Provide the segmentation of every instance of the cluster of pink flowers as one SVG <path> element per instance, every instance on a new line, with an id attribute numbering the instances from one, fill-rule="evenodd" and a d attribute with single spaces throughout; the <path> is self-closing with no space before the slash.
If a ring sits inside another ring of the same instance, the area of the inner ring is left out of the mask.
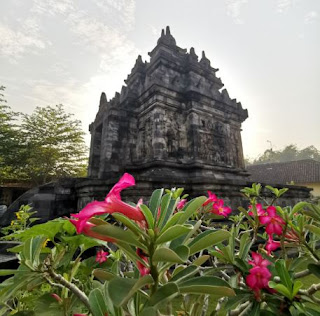
<path id="1" fill-rule="evenodd" d="M 265 211 L 260 203 L 255 205 L 258 217 L 260 224 L 266 226 L 265 230 L 268 235 L 268 240 L 266 245 L 266 249 L 269 255 L 275 250 L 280 247 L 280 242 L 273 239 L 273 235 L 281 236 L 283 232 L 283 228 L 286 222 L 277 214 L 276 207 L 270 205 Z M 248 215 L 255 216 L 252 210 L 252 206 L 250 206 L 251 211 L 249 211 Z"/>
<path id="2" fill-rule="evenodd" d="M 222 199 L 218 199 L 217 196 L 210 191 L 208 191 L 208 198 L 203 204 L 203 206 L 207 206 L 208 204 L 212 203 L 212 207 L 211 212 L 217 215 L 223 216 L 226 217 L 232 212 L 231 208 L 224 206 L 224 200 Z"/>
<path id="3" fill-rule="evenodd" d="M 249 270 L 249 274 L 246 278 L 246 282 L 249 287 L 254 291 L 256 299 L 258 300 L 260 299 L 260 295 L 261 289 L 266 289 L 270 291 L 271 290 L 268 285 L 268 283 L 270 280 L 272 275 L 267 267 L 267 266 L 271 264 L 268 260 L 264 259 L 263 258 L 260 254 L 254 252 L 253 251 L 251 255 L 253 260 L 249 261 L 249 262 L 253 267 Z"/>

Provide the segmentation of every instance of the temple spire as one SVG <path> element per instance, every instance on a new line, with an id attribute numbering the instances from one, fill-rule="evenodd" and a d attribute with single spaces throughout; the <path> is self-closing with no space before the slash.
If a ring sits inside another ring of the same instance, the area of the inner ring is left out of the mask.
<path id="1" fill-rule="evenodd" d="M 165 31 L 163 28 L 161 32 L 161 36 L 158 40 L 158 45 L 163 44 L 167 46 L 176 46 L 176 42 L 174 38 L 171 34 L 170 28 L 171 27 L 167 26 Z"/>
<path id="2" fill-rule="evenodd" d="M 202 53 L 202 57 L 200 61 L 200 63 L 206 67 L 207 68 L 208 68 L 212 65 L 210 65 L 210 60 L 205 56 L 205 52 L 203 50 Z"/>
<path id="3" fill-rule="evenodd" d="M 107 98 L 105 92 L 102 92 L 101 95 L 100 99 L 99 106 L 101 106 L 106 103 L 107 103 Z"/>

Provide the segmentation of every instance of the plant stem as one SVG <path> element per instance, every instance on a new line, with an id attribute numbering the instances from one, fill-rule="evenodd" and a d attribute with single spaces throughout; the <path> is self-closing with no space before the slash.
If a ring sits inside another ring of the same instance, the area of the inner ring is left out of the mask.
<path id="1" fill-rule="evenodd" d="M 158 287 L 159 281 L 159 275 L 157 267 L 157 265 L 154 265 L 153 262 L 153 257 L 155 249 L 154 250 L 154 245 L 155 244 L 151 243 L 149 248 L 150 264 L 150 273 L 154 280 L 154 284 L 151 287 L 151 296 L 155 293 Z"/>
<path id="2" fill-rule="evenodd" d="M 315 259 L 319 262 L 320 260 L 320 258 L 315 252 L 308 244 L 305 240 L 303 244 L 305 246 Z"/>
<path id="3" fill-rule="evenodd" d="M 65 287 L 70 290 L 73 294 L 77 296 L 81 302 L 85 305 L 90 312 L 91 312 L 90 303 L 89 305 L 89 300 L 85 293 L 80 290 L 77 286 L 72 283 L 68 281 L 61 275 L 53 271 L 51 267 L 48 267 L 47 273 L 48 273 L 51 278 L 58 282 Z"/>
<path id="4" fill-rule="evenodd" d="M 314 284 L 309 287 L 308 289 L 304 290 L 303 289 L 299 290 L 299 294 L 308 296 L 309 297 L 315 302 L 319 304 L 320 303 L 320 299 L 319 299 L 312 295 L 314 294 L 318 291 L 320 290 L 320 283 L 317 284 Z"/>

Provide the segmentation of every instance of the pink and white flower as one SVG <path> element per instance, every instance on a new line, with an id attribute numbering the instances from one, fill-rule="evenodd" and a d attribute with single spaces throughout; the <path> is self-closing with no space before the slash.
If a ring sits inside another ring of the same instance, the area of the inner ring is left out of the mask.
<path id="1" fill-rule="evenodd" d="M 224 206 L 224 201 L 222 199 L 218 199 L 217 202 L 216 202 L 213 204 L 212 213 L 214 213 L 214 214 L 226 217 L 232 212 L 231 208 Z"/>

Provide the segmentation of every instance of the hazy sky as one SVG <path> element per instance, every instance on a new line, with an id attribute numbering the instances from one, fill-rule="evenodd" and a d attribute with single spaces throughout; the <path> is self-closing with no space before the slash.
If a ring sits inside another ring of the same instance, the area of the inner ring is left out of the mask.
<path id="1" fill-rule="evenodd" d="M 314 145 L 320 150 L 320 0 L 157 0 L 0 0 L 0 85 L 6 86 L 6 97 L 13 110 L 30 113 L 35 107 L 63 103 L 69 111 L 82 121 L 84 130 L 88 133 L 88 126 L 95 118 L 101 92 L 105 91 L 108 98 L 113 97 L 115 90 L 119 92 L 139 53 L 149 61 L 147 53 L 153 49 L 162 29 L 169 24 L 179 47 L 186 48 L 194 47 L 198 56 L 204 49 L 213 67 L 221 69 L 218 73 L 232 98 L 237 98 L 249 112 L 249 117 L 243 125 L 242 136 L 245 156 L 255 157 L 271 146 L 275 149 L 280 149 L 287 144 L 294 143 L 301 147 Z"/>

